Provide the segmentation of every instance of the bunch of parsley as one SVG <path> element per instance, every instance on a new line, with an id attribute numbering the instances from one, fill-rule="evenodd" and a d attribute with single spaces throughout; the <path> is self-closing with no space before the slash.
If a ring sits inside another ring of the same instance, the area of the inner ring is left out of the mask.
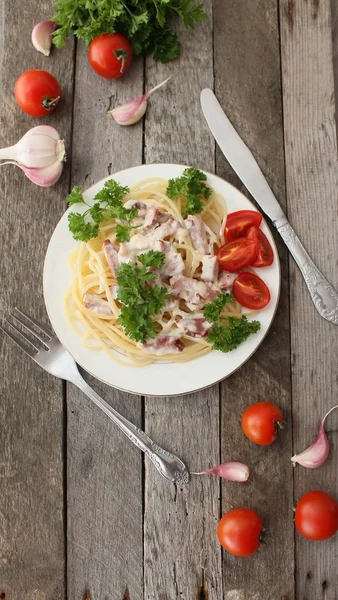
<path id="1" fill-rule="evenodd" d="M 57 0 L 56 10 L 52 19 L 60 26 L 54 33 L 54 44 L 59 48 L 63 46 L 67 37 L 73 32 L 77 37 L 87 45 L 97 36 L 107 33 L 119 32 L 129 40 L 136 55 L 154 53 L 155 60 L 166 62 L 178 56 L 180 52 L 179 44 L 176 32 L 168 24 L 172 16 L 178 16 L 186 28 L 192 28 L 207 17 L 203 9 L 203 3 L 195 5 L 195 0 Z"/>
<path id="2" fill-rule="evenodd" d="M 104 222 L 113 219 L 118 219 L 122 222 L 116 225 L 116 238 L 118 242 L 124 242 L 130 239 L 129 233 L 132 228 L 131 222 L 139 212 L 133 207 L 129 210 L 124 208 L 122 201 L 125 196 L 129 191 L 128 187 L 122 186 L 112 178 L 106 182 L 101 190 L 94 197 L 95 203 L 86 210 L 83 214 L 71 212 L 68 216 L 68 225 L 74 239 L 86 242 L 90 239 L 97 236 L 99 232 L 99 225 Z M 75 186 L 67 199 L 70 206 L 80 203 L 85 203 L 83 196 L 81 186 Z M 88 216 L 93 220 L 88 222 Z"/>
<path id="3" fill-rule="evenodd" d="M 185 201 L 183 216 L 185 217 L 189 214 L 193 215 L 200 213 L 203 209 L 203 200 L 207 200 L 212 193 L 211 188 L 207 186 L 205 182 L 207 178 L 205 174 L 198 169 L 190 167 L 184 170 L 181 177 L 169 180 L 168 186 L 166 192 L 167 196 L 172 200 L 176 200 L 183 196 Z"/>
<path id="4" fill-rule="evenodd" d="M 121 303 L 121 312 L 117 320 L 123 328 L 126 335 L 137 342 L 145 343 L 150 338 L 154 338 L 156 334 L 156 324 L 152 318 L 159 314 L 167 299 L 171 297 L 166 288 L 153 285 L 153 281 L 155 278 L 155 273 L 149 270 L 149 268 L 156 269 L 160 268 L 164 265 L 165 258 L 164 253 L 151 250 L 137 257 L 141 267 L 133 263 L 126 263 L 121 265 L 117 270 L 118 293 L 117 298 Z"/>
<path id="5" fill-rule="evenodd" d="M 204 316 L 208 322 L 214 323 L 207 337 L 207 341 L 212 344 L 214 349 L 224 352 L 228 352 L 235 349 L 251 335 L 259 331 L 261 326 L 259 321 L 255 320 L 250 322 L 244 314 L 241 318 L 227 317 L 225 323 L 222 317 L 222 310 L 226 304 L 234 301 L 234 297 L 227 292 L 226 294 L 221 294 L 212 302 L 206 305 L 204 311 Z"/>

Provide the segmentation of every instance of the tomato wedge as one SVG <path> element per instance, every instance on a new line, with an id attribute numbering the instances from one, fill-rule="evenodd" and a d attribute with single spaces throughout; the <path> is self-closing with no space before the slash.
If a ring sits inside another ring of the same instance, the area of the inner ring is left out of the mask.
<path id="1" fill-rule="evenodd" d="M 273 263 L 274 257 L 272 248 L 267 238 L 261 229 L 253 225 L 248 231 L 246 235 L 250 239 L 254 240 L 257 244 L 258 248 L 258 252 L 257 256 L 255 260 L 250 266 L 257 267 L 265 267 L 270 265 Z"/>
<path id="2" fill-rule="evenodd" d="M 245 236 L 246 231 L 253 226 L 259 227 L 261 223 L 262 219 L 262 215 L 258 212 L 249 210 L 240 210 L 229 214 L 227 218 L 226 225 L 226 238 L 228 242 L 234 241 L 236 239 L 240 237 Z"/>
<path id="3" fill-rule="evenodd" d="M 253 263 L 257 257 L 258 249 L 257 243 L 253 240 L 246 238 L 238 238 L 232 242 L 224 244 L 217 250 L 216 255 L 219 261 L 220 266 L 222 269 L 234 273 Z"/>
<path id="4" fill-rule="evenodd" d="M 246 308 L 256 310 L 264 308 L 269 302 L 271 298 L 269 290 L 264 281 L 259 277 L 253 273 L 249 272 L 240 273 L 233 285 L 232 294 L 239 303 Z"/>

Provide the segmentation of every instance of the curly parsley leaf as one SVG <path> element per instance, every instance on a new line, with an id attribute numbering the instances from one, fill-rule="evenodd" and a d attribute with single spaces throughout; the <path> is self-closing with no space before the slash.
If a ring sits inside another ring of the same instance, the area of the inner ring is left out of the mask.
<path id="1" fill-rule="evenodd" d="M 117 270 L 118 295 L 117 298 L 121 303 L 121 312 L 117 320 L 124 329 L 126 335 L 135 341 L 145 343 L 150 338 L 154 338 L 156 334 L 156 325 L 152 318 L 160 313 L 170 295 L 166 288 L 157 286 L 152 284 L 155 277 L 154 273 L 148 270 L 150 268 L 160 268 L 164 263 L 165 258 L 163 253 L 154 251 L 150 251 L 139 256 L 140 267 L 135 264 L 130 263 L 122 264 Z"/>
<path id="2" fill-rule="evenodd" d="M 85 221 L 85 215 L 78 213 L 70 213 L 68 216 L 68 225 L 71 232 L 75 240 L 80 241 L 86 242 L 90 239 L 97 236 L 99 232 L 99 225 L 97 224 L 89 223 Z"/>
<path id="3" fill-rule="evenodd" d="M 84 203 L 84 200 L 82 192 L 82 188 L 79 186 L 75 186 L 70 194 L 68 195 L 67 200 L 67 201 L 70 207 L 71 206 L 78 203 Z"/>
<path id="4" fill-rule="evenodd" d="M 183 171 L 182 176 L 174 179 L 170 179 L 167 188 L 166 193 L 170 199 L 175 200 L 183 197 L 185 201 L 184 212 L 184 216 L 197 214 L 202 211 L 204 205 L 203 201 L 208 199 L 212 193 L 211 188 L 207 186 L 205 182 L 207 178 L 205 174 L 196 168 L 188 168 Z"/>
<path id="5" fill-rule="evenodd" d="M 60 25 L 53 35 L 53 42 L 59 48 L 63 47 L 68 36 L 73 32 L 77 38 L 87 45 L 96 37 L 105 33 L 119 32 L 126 36 L 131 43 L 134 54 L 147 54 L 153 51 L 155 60 L 165 62 L 174 58 L 179 55 L 180 49 L 176 33 L 168 24 L 172 16 L 178 16 L 186 28 L 191 28 L 207 18 L 202 3 L 196 4 L 195 0 L 57 0 L 56 10 L 52 20 Z"/>
<path id="6" fill-rule="evenodd" d="M 214 301 L 207 304 L 206 305 L 203 312 L 205 319 L 209 322 L 220 324 L 221 314 L 223 308 L 226 304 L 234 301 L 234 297 L 229 293 L 223 293 L 218 296 Z"/>
<path id="7" fill-rule="evenodd" d="M 155 250 L 151 250 L 141 255 L 138 258 L 139 262 L 145 267 L 149 267 L 162 268 L 164 264 L 165 260 L 165 256 L 163 252 L 153 251 Z"/>
<path id="8" fill-rule="evenodd" d="M 137 216 L 138 212 L 133 206 L 129 211 L 123 205 L 123 200 L 125 196 L 129 191 L 128 187 L 122 186 L 116 181 L 111 179 L 106 182 L 101 190 L 96 195 L 94 204 L 86 210 L 83 214 L 77 213 L 72 213 L 68 214 L 69 229 L 73 235 L 74 239 L 86 242 L 90 239 L 97 236 L 99 232 L 99 225 L 107 220 L 118 219 L 122 222 L 116 226 L 116 238 L 118 242 L 130 241 L 130 232 L 134 227 L 130 225 L 131 221 Z M 71 205 L 84 202 L 81 186 L 75 186 L 67 199 L 68 203 Z M 92 218 L 92 222 L 88 221 L 88 217 Z"/>
<path id="9" fill-rule="evenodd" d="M 228 325 L 221 325 L 217 324 L 213 326 L 207 337 L 207 341 L 212 344 L 214 349 L 224 352 L 229 352 L 235 349 L 251 335 L 259 331 L 261 326 L 260 322 L 256 320 L 249 322 L 246 316 L 243 316 L 239 319 L 232 317 L 227 317 Z"/>

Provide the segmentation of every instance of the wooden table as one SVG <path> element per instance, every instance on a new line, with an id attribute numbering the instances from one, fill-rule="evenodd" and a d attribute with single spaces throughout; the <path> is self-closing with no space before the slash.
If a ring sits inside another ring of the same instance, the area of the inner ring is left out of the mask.
<path id="1" fill-rule="evenodd" d="M 318 471 L 291 467 L 290 456 L 308 446 L 315 437 L 321 417 L 337 400 L 338 367 L 337 358 L 338 328 L 321 319 L 316 312 L 298 270 L 276 234 L 282 267 L 282 291 L 278 311 L 270 332 L 254 357 L 229 379 L 201 393 L 175 398 L 142 398 L 121 393 L 87 377 L 93 386 L 115 407 L 165 447 L 181 456 L 195 471 L 228 459 L 240 459 L 250 464 L 254 476 L 247 485 L 222 482 L 214 478 L 196 479 L 182 490 L 168 484 L 98 409 L 73 387 L 49 376 L 1 336 L 0 469 L 0 598 L 8 600 L 81 600 L 88 589 L 92 600 L 338 600 L 337 566 L 338 537 L 316 545 L 301 538 L 294 530 L 292 512 L 294 501 L 307 490 L 320 488 L 338 496 L 338 414 L 334 412 L 328 424 L 331 452 L 328 462 Z M 117 83 L 101 79 L 88 66 L 85 47 L 71 40 L 47 59 L 36 52 L 29 39 L 34 23 L 53 14 L 52 0 L 1 0 L 1 147 L 13 144 L 31 127 L 41 122 L 55 126 L 67 141 L 68 161 L 60 182 L 49 190 L 34 186 L 13 166 L 3 167 L 0 181 L 1 315 L 16 305 L 47 320 L 42 294 L 42 267 L 48 241 L 66 206 L 65 197 L 75 183 L 85 188 L 113 172 L 142 163 L 171 162 L 192 165 L 220 174 L 246 193 L 213 141 L 200 111 L 199 94 L 203 87 L 213 87 L 223 107 L 252 152 L 302 240 L 330 281 L 338 287 L 337 149 L 335 120 L 334 65 L 338 63 L 338 0 L 298 0 L 205 0 L 210 19 L 194 32 L 181 30 L 182 54 L 179 60 L 162 66 L 149 58 L 135 60 L 129 73 Z M 265 545 L 250 559 L 238 559 L 222 553 L 215 534 L 219 516 L 232 507 L 243 505 L 259 510 L 269 534 Z M 21 112 L 13 99 L 14 80 L 27 68 L 46 68 L 61 81 L 64 100 L 49 119 L 33 120 Z M 239 416 L 249 402 L 273 400 L 285 409 L 287 426 L 272 448 L 254 447 L 241 434 Z M 122 104 L 173 74 L 170 84 L 152 99 L 144 122 L 129 128 L 119 128 L 106 114 L 109 107 Z"/>

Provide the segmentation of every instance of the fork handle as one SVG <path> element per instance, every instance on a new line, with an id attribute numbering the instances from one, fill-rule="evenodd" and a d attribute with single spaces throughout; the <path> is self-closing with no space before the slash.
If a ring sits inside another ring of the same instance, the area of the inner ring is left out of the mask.
<path id="1" fill-rule="evenodd" d="M 171 481 L 178 483 L 187 483 L 189 479 L 189 474 L 183 462 L 174 455 L 154 443 L 145 432 L 138 428 L 114 409 L 91 388 L 82 377 L 79 373 L 76 378 L 70 380 L 88 397 L 118 426 L 134 445 L 144 452 L 146 456 L 150 459 L 162 476 Z"/>

